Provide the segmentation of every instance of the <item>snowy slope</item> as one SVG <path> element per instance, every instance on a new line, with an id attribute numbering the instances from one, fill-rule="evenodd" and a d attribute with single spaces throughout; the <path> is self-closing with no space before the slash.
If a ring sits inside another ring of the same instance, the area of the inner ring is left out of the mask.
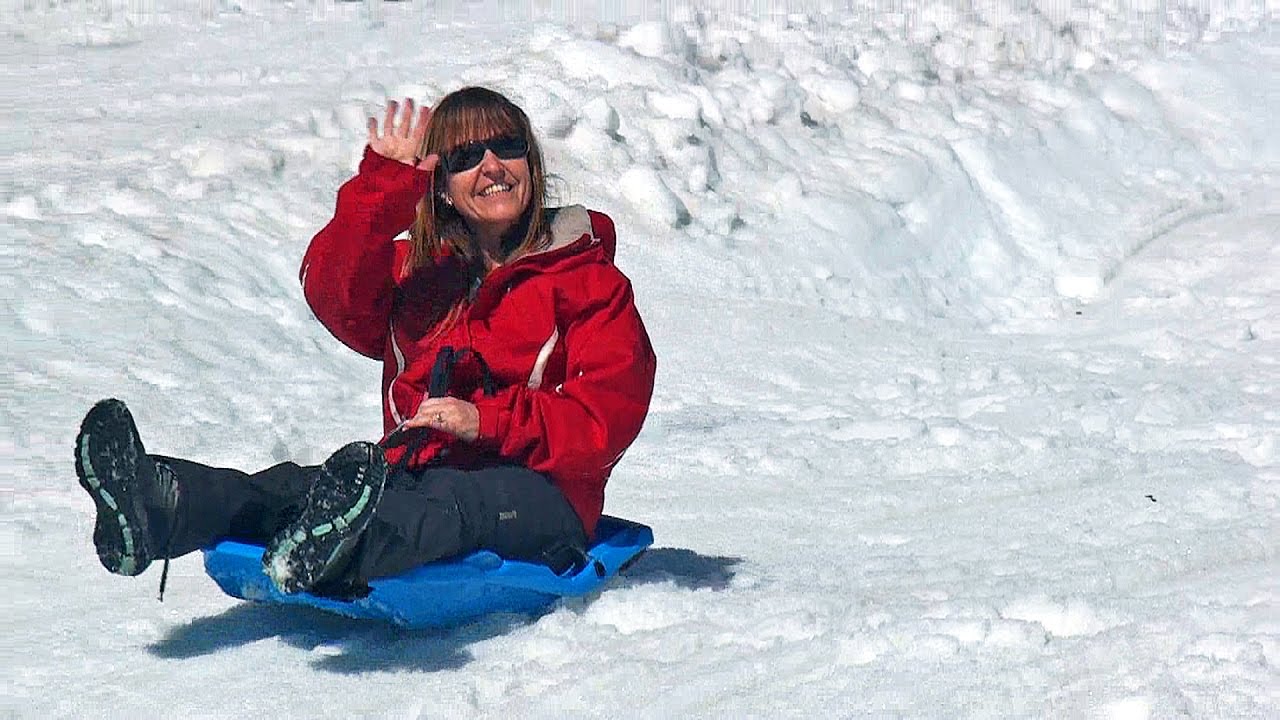
<path id="1" fill-rule="evenodd" d="M 497 717 L 1274 717 L 1280 714 L 1280 497 L 1280 191 L 1280 57 L 1274 5 L 1251 3 L 738 3 L 607 3 L 596 9 L 549 2 L 343 4 L 3 2 L 0 24 L 6 106 L 0 144 L 3 325 L 0 448 L 10 469 L 0 484 L 0 571 L 6 579 L 0 714 L 17 717 Z M 379 434 L 378 366 L 342 348 L 311 317 L 295 281 L 298 260 L 360 154 L 366 117 L 388 97 L 430 99 L 468 82 L 495 86 L 525 105 L 542 131 L 561 199 L 609 211 L 620 229 L 619 263 L 632 279 L 660 359 L 659 387 L 648 426 L 613 477 L 606 511 L 652 524 L 658 545 L 610 591 L 535 619 L 498 617 L 449 632 L 408 633 L 302 612 L 243 605 L 219 595 L 194 556 L 175 561 L 165 603 L 153 602 L 157 570 L 135 580 L 107 576 L 91 550 L 92 505 L 75 483 L 71 449 L 79 419 L 96 398 L 118 396 L 131 404 L 150 450 L 249 470 L 285 459 L 316 463 L 345 441 Z"/>

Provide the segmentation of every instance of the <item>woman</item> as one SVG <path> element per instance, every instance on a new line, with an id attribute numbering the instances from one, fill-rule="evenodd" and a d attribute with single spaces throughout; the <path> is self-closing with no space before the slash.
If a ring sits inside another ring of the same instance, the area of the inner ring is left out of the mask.
<path id="1" fill-rule="evenodd" d="M 580 207 L 547 208 L 542 154 L 524 111 L 495 91 L 470 86 L 446 96 L 434 109 L 388 103 L 383 128 L 369 118 L 369 143 L 357 175 L 339 190 L 335 217 L 310 243 L 300 271 L 304 294 L 319 320 L 346 346 L 383 362 L 384 440 L 379 444 L 352 442 L 316 468 L 284 463 L 252 475 L 146 453 L 127 409 L 117 400 L 102 401 L 88 413 L 77 440 L 77 472 L 99 511 L 93 538 L 101 561 L 114 574 L 137 575 L 154 559 L 175 557 L 228 537 L 265 544 L 264 569 L 280 590 L 344 596 L 360 592 L 367 580 L 396 574 L 425 562 L 480 549 L 565 570 L 581 558 L 601 513 L 608 474 L 641 429 L 652 392 L 656 360 L 626 279 L 613 264 L 615 233 L 609 217 Z"/>

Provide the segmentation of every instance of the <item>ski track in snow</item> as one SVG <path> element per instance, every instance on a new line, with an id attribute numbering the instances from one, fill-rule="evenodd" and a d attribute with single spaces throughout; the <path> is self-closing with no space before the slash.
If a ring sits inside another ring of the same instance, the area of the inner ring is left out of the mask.
<path id="1" fill-rule="evenodd" d="M 448 717 L 1274 717 L 1280 714 L 1280 572 L 1277 564 L 1280 408 L 1280 188 L 1274 118 L 1280 111 L 1273 9 L 1170 4 L 1166 34 L 1153 37 L 1108 6 L 975 6 L 976 19 L 939 4 L 904 3 L 909 15 L 784 12 L 745 14 L 724 3 L 628 18 L 582 14 L 560 23 L 553 3 L 458 3 L 448 19 L 420 4 L 291 6 L 248 0 L 142 12 L 119 3 L 4 6 L 0 26 L 11 105 L 0 147 L 4 330 L 0 449 L 9 461 L 0 525 L 8 630 L 0 654 L 5 715 L 19 717 L 297 716 Z M 156 572 L 131 580 L 106 575 L 91 549 L 92 505 L 75 483 L 71 449 L 81 415 L 101 396 L 127 400 L 150 450 L 248 470 L 287 459 L 315 463 L 346 441 L 379 433 L 378 366 L 340 347 L 310 315 L 297 285 L 297 261 L 361 154 L 365 118 L 388 97 L 429 99 L 465 83 L 495 84 L 525 106 L 543 135 L 562 199 L 609 211 L 620 229 L 619 264 L 631 278 L 661 361 L 658 391 L 644 432 L 613 475 L 606 511 L 652 524 L 657 545 L 601 596 L 567 602 L 541 618 L 494 617 L 454 630 L 410 633 L 311 612 L 242 604 L 220 595 L 194 555 L 174 562 L 165 604 L 152 602 Z"/>

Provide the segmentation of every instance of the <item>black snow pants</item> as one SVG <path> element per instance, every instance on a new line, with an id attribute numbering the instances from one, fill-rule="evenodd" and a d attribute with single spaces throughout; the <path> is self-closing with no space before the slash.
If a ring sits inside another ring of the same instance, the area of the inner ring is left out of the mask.
<path id="1" fill-rule="evenodd" d="M 580 520 L 563 494 L 543 475 L 518 465 L 496 465 L 473 469 L 433 466 L 412 470 L 391 468 L 383 495 L 346 573 L 351 581 L 360 582 L 396 574 L 425 563 L 481 549 L 489 550 L 505 558 L 542 563 L 561 573 L 584 561 L 587 539 Z M 174 558 L 225 539 L 264 544 L 302 511 L 311 482 L 320 467 L 283 463 L 254 474 L 212 467 L 181 459 L 155 455 L 155 461 L 169 465 L 178 481 L 179 499 L 168 556 Z"/>

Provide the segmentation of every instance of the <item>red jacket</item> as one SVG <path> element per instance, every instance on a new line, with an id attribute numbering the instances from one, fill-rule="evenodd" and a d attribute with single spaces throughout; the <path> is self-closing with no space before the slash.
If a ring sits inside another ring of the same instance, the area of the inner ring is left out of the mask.
<path id="1" fill-rule="evenodd" d="M 614 266 L 615 236 L 609 217 L 577 206 L 558 209 L 551 223 L 552 247 L 497 268 L 486 277 L 458 322 L 436 338 L 428 320 L 439 301 L 434 289 L 465 282 L 461 263 L 448 256 L 406 278 L 403 269 L 409 242 L 392 240 L 411 225 L 417 202 L 429 188 L 430 174 L 366 150 L 357 175 L 340 188 L 335 216 L 311 242 L 300 269 L 304 295 L 317 317 L 340 341 L 360 353 L 383 361 L 384 434 L 414 414 L 426 393 L 430 370 L 441 347 L 472 348 L 488 363 L 499 390 L 493 397 L 483 395 L 480 365 L 469 357 L 455 369 L 448 394 L 474 402 L 480 413 L 479 439 L 469 444 L 433 430 L 408 463 L 415 467 L 434 460 L 461 466 L 496 459 L 521 464 L 549 476 L 567 497 L 591 536 L 603 508 L 604 488 L 612 468 L 639 433 L 652 395 L 656 359 L 634 302 L 629 280 Z M 403 447 L 388 449 L 388 462 L 397 462 L 405 451 Z"/>

